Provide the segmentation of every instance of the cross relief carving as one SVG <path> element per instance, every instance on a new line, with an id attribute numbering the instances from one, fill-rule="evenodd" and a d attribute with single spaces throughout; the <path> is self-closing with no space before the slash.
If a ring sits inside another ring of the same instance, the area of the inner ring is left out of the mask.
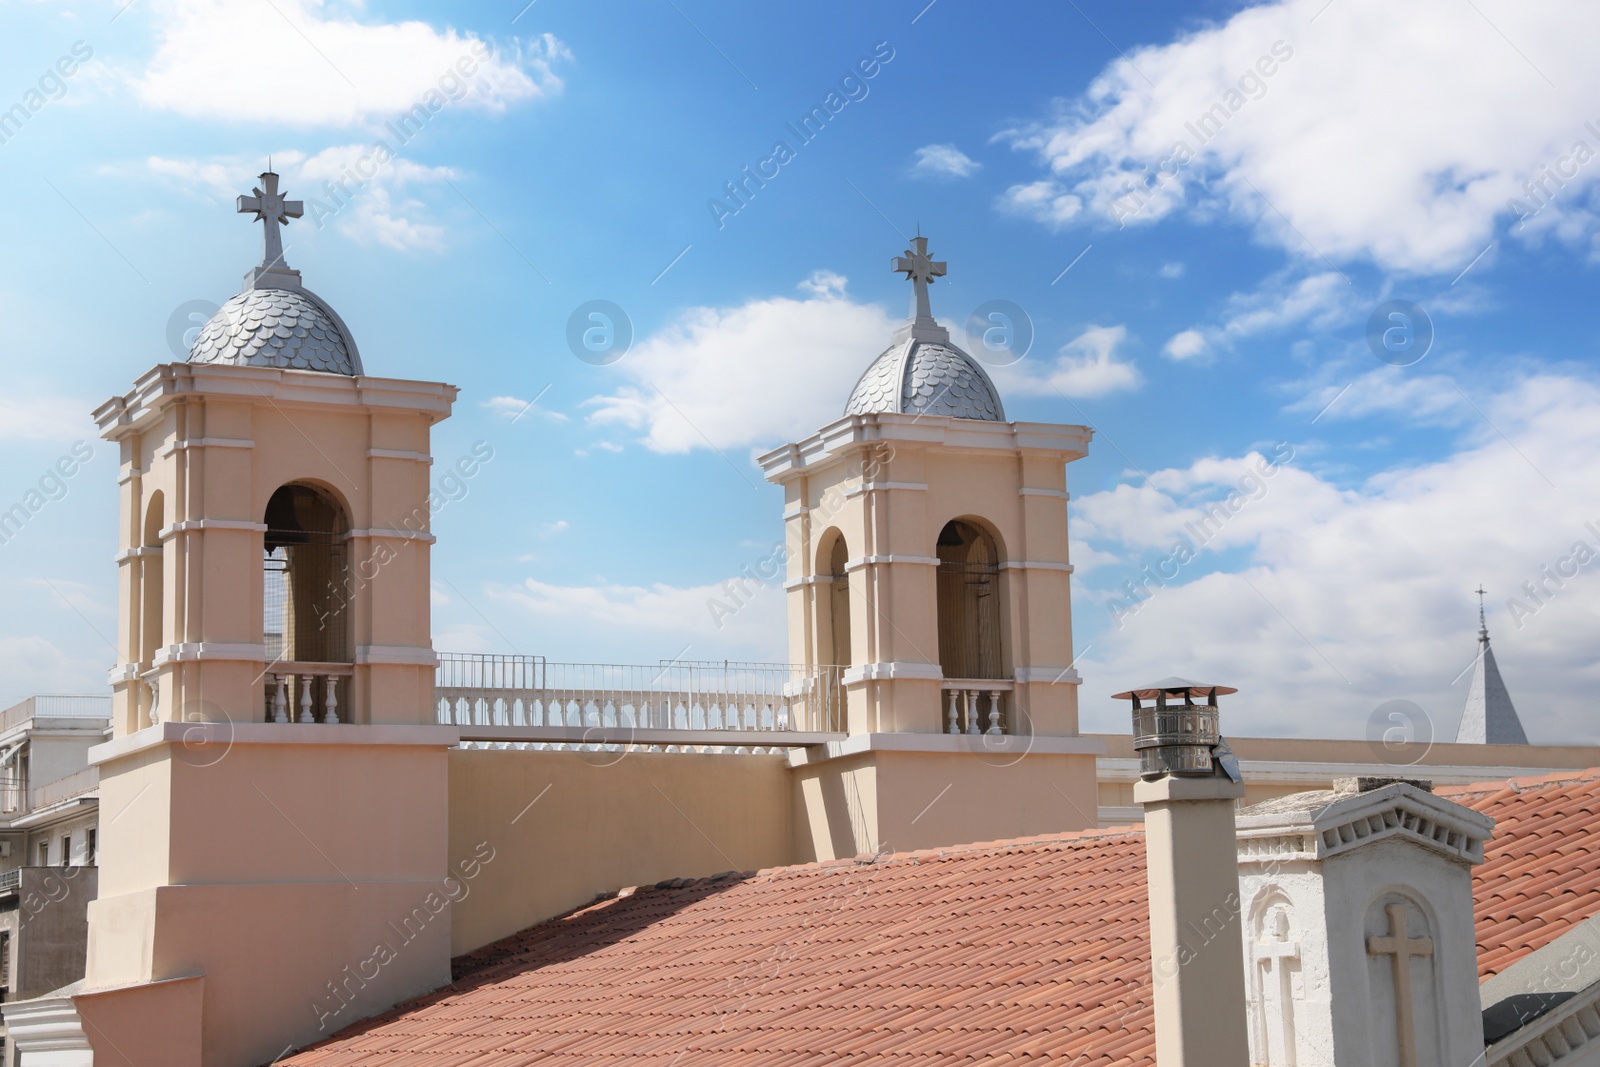
<path id="1" fill-rule="evenodd" d="M 1388 924 L 1388 934 L 1369 937 L 1366 942 L 1369 956 L 1390 956 L 1392 966 L 1399 1067 L 1419 1067 L 1416 1023 L 1416 994 L 1413 988 L 1411 958 L 1427 958 L 1433 955 L 1433 940 L 1425 936 L 1410 937 L 1408 933 L 1408 917 L 1406 904 L 1392 901 L 1385 908 Z"/>
<path id="2" fill-rule="evenodd" d="M 1300 964 L 1300 947 L 1298 939 L 1292 937 L 1288 910 L 1281 905 L 1272 910 L 1262 932 L 1263 938 L 1251 947 L 1252 959 L 1256 967 L 1260 1001 L 1259 1034 L 1263 1044 L 1258 1053 L 1266 1057 L 1265 1062 L 1283 1067 L 1297 1067 L 1297 1060 L 1293 977 Z"/>

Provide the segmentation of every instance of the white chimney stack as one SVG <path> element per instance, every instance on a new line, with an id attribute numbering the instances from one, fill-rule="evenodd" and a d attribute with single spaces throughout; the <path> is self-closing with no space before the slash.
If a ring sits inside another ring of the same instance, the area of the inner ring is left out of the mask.
<path id="1" fill-rule="evenodd" d="M 1236 763 L 1219 734 L 1217 697 L 1237 690 L 1172 678 L 1115 697 L 1133 701 L 1134 747 L 1140 754 L 1142 780 L 1135 785 L 1134 799 L 1145 807 L 1145 820 L 1157 1060 L 1161 1067 L 1246 1067 L 1249 1061 L 1235 824 L 1235 805 L 1245 794 Z"/>

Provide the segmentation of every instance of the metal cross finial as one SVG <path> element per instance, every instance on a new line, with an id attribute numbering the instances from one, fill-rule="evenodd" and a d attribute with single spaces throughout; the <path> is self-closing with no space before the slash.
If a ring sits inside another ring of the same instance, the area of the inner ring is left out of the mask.
<path id="1" fill-rule="evenodd" d="M 281 228 L 289 219 L 302 217 L 304 208 L 303 201 L 286 201 L 278 190 L 279 175 L 269 170 L 260 174 L 261 186 L 253 189 L 253 196 L 238 196 L 237 209 L 239 213 L 253 213 L 257 220 L 264 222 L 264 252 L 261 267 L 268 270 L 287 270 L 282 241 Z"/>
<path id="2" fill-rule="evenodd" d="M 1486 591 L 1481 584 L 1475 591 L 1480 599 L 1480 641 L 1486 643 L 1488 639 L 1484 603 L 1484 598 Z"/>
<path id="3" fill-rule="evenodd" d="M 892 270 L 905 274 L 913 283 L 913 315 L 918 324 L 930 325 L 934 324 L 928 294 L 928 286 L 933 280 L 946 275 L 947 263 L 943 261 L 934 261 L 927 254 L 928 238 L 919 235 L 911 240 L 912 248 L 906 250 L 905 255 L 894 260 Z"/>

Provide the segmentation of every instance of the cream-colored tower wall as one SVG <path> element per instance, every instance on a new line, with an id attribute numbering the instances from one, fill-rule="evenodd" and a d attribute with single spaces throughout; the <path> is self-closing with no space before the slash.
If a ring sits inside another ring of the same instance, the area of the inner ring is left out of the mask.
<path id="1" fill-rule="evenodd" d="M 353 674 L 341 722 L 429 723 L 432 655 L 428 610 L 430 427 L 447 415 L 456 390 L 444 385 L 248 367 L 176 364 L 154 368 L 126 396 L 107 403 L 96 414 L 105 436 L 119 442 L 122 457 L 119 646 L 121 663 L 114 673 L 114 729 L 119 736 L 151 724 L 150 683 L 160 693 L 155 713 L 161 719 L 252 722 L 266 717 L 268 692 L 263 624 L 262 542 L 267 501 L 290 482 L 317 486 L 340 502 L 348 527 L 346 574 L 330 595 L 349 604 Z M 162 510 L 158 545 L 145 544 L 149 510 L 158 499 Z M 151 604 L 149 574 L 159 559 L 161 604 Z"/>
<path id="2" fill-rule="evenodd" d="M 449 982 L 451 908 L 462 895 L 464 871 L 450 865 L 446 750 L 456 741 L 452 728 L 302 724 L 164 723 L 103 745 L 93 753 L 100 766 L 103 811 L 116 814 L 103 824 L 100 897 L 91 903 L 85 988 L 103 999 L 145 997 L 152 983 L 203 974 L 204 1064 L 220 1067 L 252 1067 L 278 1056 L 287 1044 L 306 1045 L 376 1011 Z"/>
<path id="3" fill-rule="evenodd" d="M 150 1048 L 164 1021 L 133 1010 L 176 979 L 204 975 L 184 996 L 202 997 L 203 1035 L 175 1033 L 158 1060 L 249 1067 L 449 980 L 451 907 L 461 875 L 449 866 L 447 760 L 456 732 L 433 724 L 428 533 L 431 426 L 448 415 L 456 390 L 447 385 L 246 366 L 175 364 L 156 367 L 95 413 L 103 434 L 121 449 L 118 654 L 113 740 L 97 749 L 103 806 L 100 897 L 91 906 L 86 984 L 99 1011 L 112 1004 L 130 1047 Z M 305 526 L 330 543 L 328 570 L 315 573 L 288 625 L 303 626 L 307 616 L 348 627 L 348 639 L 312 638 L 307 646 L 333 662 L 300 665 L 349 679 L 333 719 L 319 702 L 313 722 L 270 722 L 273 669 L 265 641 L 263 560 L 269 499 L 287 484 L 314 487 L 319 526 Z"/>
<path id="4" fill-rule="evenodd" d="M 811 671 L 826 665 L 831 575 L 824 572 L 827 537 L 835 530 L 846 539 L 850 606 L 851 663 L 845 677 L 849 706 L 847 733 L 944 731 L 937 596 L 938 537 L 947 523 L 959 518 L 990 532 L 1001 554 L 1002 672 L 1028 722 L 1013 725 L 1034 733 L 1071 736 L 1078 730 L 1070 616 L 1070 564 L 1067 543 L 1065 464 L 1085 454 L 1090 431 L 1083 427 L 887 414 L 855 415 L 829 425 L 808 439 L 760 457 L 768 478 L 784 486 L 791 660 Z"/>

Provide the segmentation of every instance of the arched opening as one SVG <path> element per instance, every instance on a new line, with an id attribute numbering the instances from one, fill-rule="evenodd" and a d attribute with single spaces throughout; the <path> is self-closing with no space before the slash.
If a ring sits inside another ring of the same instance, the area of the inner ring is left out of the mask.
<path id="1" fill-rule="evenodd" d="M 164 619 L 162 586 L 163 566 L 160 533 L 164 520 L 164 501 L 162 492 L 156 491 L 151 496 L 146 511 L 141 542 L 140 563 L 140 599 L 141 609 L 138 657 L 142 670 L 149 670 L 155 654 L 161 646 Z"/>
<path id="2" fill-rule="evenodd" d="M 824 535 L 819 553 L 819 618 L 818 653 L 827 674 L 828 705 L 823 721 L 838 724 L 844 723 L 845 695 L 842 673 L 853 664 L 851 640 L 849 579 L 845 569 L 849 554 L 843 534 L 834 529 Z"/>
<path id="3" fill-rule="evenodd" d="M 155 656 L 164 643 L 164 563 L 160 532 L 164 525 L 164 495 L 158 490 L 151 493 L 145 512 L 139 557 L 139 607 L 138 669 L 141 676 L 153 669 Z M 143 712 L 135 728 L 155 721 L 158 714 L 158 694 L 153 679 L 148 686 L 138 686 L 139 696 L 132 704 Z"/>
<path id="4" fill-rule="evenodd" d="M 827 611 L 829 626 L 829 662 L 842 668 L 853 664 L 851 644 L 849 579 L 846 570 L 848 554 L 846 542 L 842 535 L 835 533 L 827 552 L 827 569 L 825 574 L 828 578 Z"/>
<path id="5" fill-rule="evenodd" d="M 1003 679 L 999 554 L 992 535 L 970 522 L 955 520 L 946 524 L 937 540 L 937 605 L 940 665 L 946 679 Z"/>
<path id="6" fill-rule="evenodd" d="M 327 491 L 311 485 L 294 483 L 278 488 L 266 507 L 263 567 L 263 631 L 269 665 L 267 717 L 303 721 L 326 718 L 336 722 L 336 708 L 347 705 L 348 671 L 328 670 L 328 665 L 348 664 L 352 658 L 352 602 L 355 591 L 349 568 L 349 524 L 341 504 Z M 271 664 L 306 666 L 299 674 L 272 672 Z"/>

